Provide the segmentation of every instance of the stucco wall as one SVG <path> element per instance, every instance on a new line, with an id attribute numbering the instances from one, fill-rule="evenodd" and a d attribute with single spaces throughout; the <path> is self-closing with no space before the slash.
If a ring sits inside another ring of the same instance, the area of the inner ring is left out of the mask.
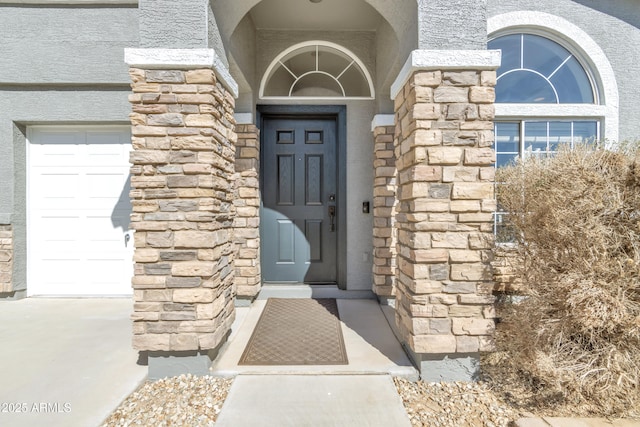
<path id="1" fill-rule="evenodd" d="M 408 54 L 403 53 L 400 49 L 398 40 L 390 25 L 386 23 L 382 23 L 377 31 L 376 38 L 376 75 L 375 84 L 377 95 L 378 109 L 378 113 L 383 114 L 394 114 L 394 104 L 390 96 L 390 88 L 397 77 L 401 67 L 407 59 Z"/>
<path id="2" fill-rule="evenodd" d="M 605 53 L 614 70 L 619 92 L 619 140 L 633 140 L 640 139 L 640 123 L 637 119 L 640 115 L 640 93 L 637 89 L 640 72 L 640 50 L 636 47 L 640 46 L 640 8 L 637 0 L 619 0 L 615 2 L 606 2 L 591 0 L 540 0 L 533 2 L 529 0 L 488 0 L 488 16 L 490 17 L 509 12 L 524 11 L 538 11 L 556 15 L 577 26 L 591 37 Z"/>
<path id="3" fill-rule="evenodd" d="M 447 0 L 418 0 L 419 8 L 419 48 L 433 50 L 460 49 L 484 49 L 486 45 L 486 0 L 458 0 L 454 3 Z"/>
<path id="4" fill-rule="evenodd" d="M 0 84 L 42 83 L 109 83 L 128 83 L 127 68 L 123 61 L 123 48 L 137 46 L 138 34 L 137 10 L 134 6 L 126 5 L 122 7 L 44 7 L 34 5 L 21 7 L 0 5 L 0 43 L 2 55 L 0 55 Z"/>
<path id="5" fill-rule="evenodd" d="M 371 121 L 375 112 L 375 106 L 373 102 L 363 101 L 349 101 L 347 105 L 347 246 L 347 290 L 371 290 L 372 286 L 373 214 L 362 214 L 362 202 L 367 201 L 373 206 L 373 170 L 371 166 L 373 162 L 373 137 L 371 131 Z"/>
<path id="6" fill-rule="evenodd" d="M 255 108 L 255 97 L 259 84 L 260 77 L 256 72 L 256 48 L 257 40 L 255 27 L 249 15 L 247 15 L 239 24 L 229 43 L 230 47 L 229 55 L 230 69 L 239 86 L 240 95 L 236 102 L 236 111 L 241 112 L 252 112 Z"/>

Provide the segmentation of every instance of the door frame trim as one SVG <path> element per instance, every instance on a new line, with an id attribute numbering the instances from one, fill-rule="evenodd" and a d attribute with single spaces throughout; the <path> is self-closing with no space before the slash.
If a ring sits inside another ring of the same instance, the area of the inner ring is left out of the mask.
<path id="1" fill-rule="evenodd" d="M 337 284 L 339 289 L 346 290 L 347 266 L 347 240 L 346 201 L 347 185 L 346 162 L 347 121 L 347 110 L 346 105 L 256 105 L 256 125 L 261 131 L 264 117 L 292 117 L 296 118 L 313 117 L 331 117 L 336 119 L 337 134 L 336 136 L 337 150 L 336 154 L 337 158 L 337 221 L 339 226 L 337 239 Z M 260 135 L 260 187 L 262 188 L 264 176 L 262 167 L 264 150 L 262 149 L 263 139 Z M 260 244 L 262 251 L 262 240 Z"/>

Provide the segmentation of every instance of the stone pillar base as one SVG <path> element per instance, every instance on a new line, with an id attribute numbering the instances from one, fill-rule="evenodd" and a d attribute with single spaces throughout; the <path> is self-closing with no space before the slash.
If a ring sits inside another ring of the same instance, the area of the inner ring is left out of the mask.
<path id="1" fill-rule="evenodd" d="M 0 292 L 0 300 L 18 300 L 27 298 L 27 291 L 25 290 L 19 290 L 21 291 L 4 292 Z"/>
<path id="2" fill-rule="evenodd" d="M 220 351 L 227 341 L 230 332 L 228 332 L 217 347 L 211 350 L 189 351 L 154 351 L 146 352 L 148 359 L 148 379 L 154 381 L 168 377 L 190 374 L 196 376 L 205 376 L 211 374 L 210 369 L 213 363 L 218 356 Z"/>
<path id="3" fill-rule="evenodd" d="M 420 379 L 426 382 L 472 382 L 479 380 L 480 370 L 480 353 L 433 354 L 416 354 L 409 348 L 405 346 L 405 350 L 420 373 Z"/>
<path id="4" fill-rule="evenodd" d="M 253 302 L 257 297 L 257 295 L 255 296 L 239 296 L 237 295 L 234 301 L 235 308 L 240 307 L 250 307 Z"/>

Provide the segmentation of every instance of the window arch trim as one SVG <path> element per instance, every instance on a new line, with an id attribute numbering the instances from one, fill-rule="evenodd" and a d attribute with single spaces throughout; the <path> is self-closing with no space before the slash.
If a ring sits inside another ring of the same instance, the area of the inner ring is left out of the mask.
<path id="1" fill-rule="evenodd" d="M 588 34 L 578 27 L 565 19 L 548 13 L 532 11 L 518 11 L 499 15 L 489 18 L 487 25 L 489 37 L 493 38 L 516 32 L 540 35 L 569 46 L 578 54 L 584 68 L 592 74 L 593 79 L 599 99 L 599 105 L 592 105 L 588 110 L 595 113 L 593 117 L 599 117 L 603 119 L 603 137 L 610 141 L 618 141 L 619 100 L 618 89 L 613 69 L 604 52 Z M 538 110 L 534 104 L 496 104 L 496 115 L 507 116 L 523 116 L 519 110 L 532 112 Z M 564 108 L 560 106 L 547 105 L 547 107 L 559 107 L 552 109 L 560 112 Z M 582 108 L 587 105 L 581 104 Z"/>
<path id="2" fill-rule="evenodd" d="M 338 44 L 321 40 L 312 40 L 296 44 L 286 49 L 276 56 L 267 68 L 262 77 L 259 89 L 259 99 L 342 99 L 375 99 L 375 91 L 372 77 L 364 63 L 350 50 Z M 304 73 L 300 76 L 295 76 L 285 65 L 284 68 L 296 79 L 289 91 L 289 96 L 265 96 L 264 93 L 271 77 L 281 63 L 282 59 L 297 50 L 311 46 L 326 47 L 337 50 L 349 58 L 350 64 L 338 76 L 319 70 Z M 345 94 L 345 89 L 338 79 L 349 68 L 354 65 L 358 66 L 366 82 L 369 92 L 369 96 L 344 96 L 339 97 L 331 96 L 306 96 L 302 97 L 298 96 L 291 96 L 292 89 L 303 77 L 316 73 L 327 75 L 337 82 L 342 91 L 343 95 Z"/>

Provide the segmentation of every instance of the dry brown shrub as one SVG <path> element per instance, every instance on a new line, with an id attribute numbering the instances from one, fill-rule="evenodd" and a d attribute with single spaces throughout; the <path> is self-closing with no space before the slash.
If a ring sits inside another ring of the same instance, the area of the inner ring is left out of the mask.
<path id="1" fill-rule="evenodd" d="M 488 359 L 505 368 L 528 390 L 538 406 L 571 405 L 581 413 L 614 416 L 638 416 L 640 401 L 640 145 L 635 143 L 612 150 L 583 146 L 573 150 L 563 149 L 554 157 L 545 159 L 531 158 L 514 166 L 499 170 L 497 192 L 500 205 L 507 212 L 515 233 L 514 249 L 520 262 L 513 266 L 528 296 L 518 303 L 503 304 L 500 311 L 502 319 L 497 336 L 498 353 Z"/>

